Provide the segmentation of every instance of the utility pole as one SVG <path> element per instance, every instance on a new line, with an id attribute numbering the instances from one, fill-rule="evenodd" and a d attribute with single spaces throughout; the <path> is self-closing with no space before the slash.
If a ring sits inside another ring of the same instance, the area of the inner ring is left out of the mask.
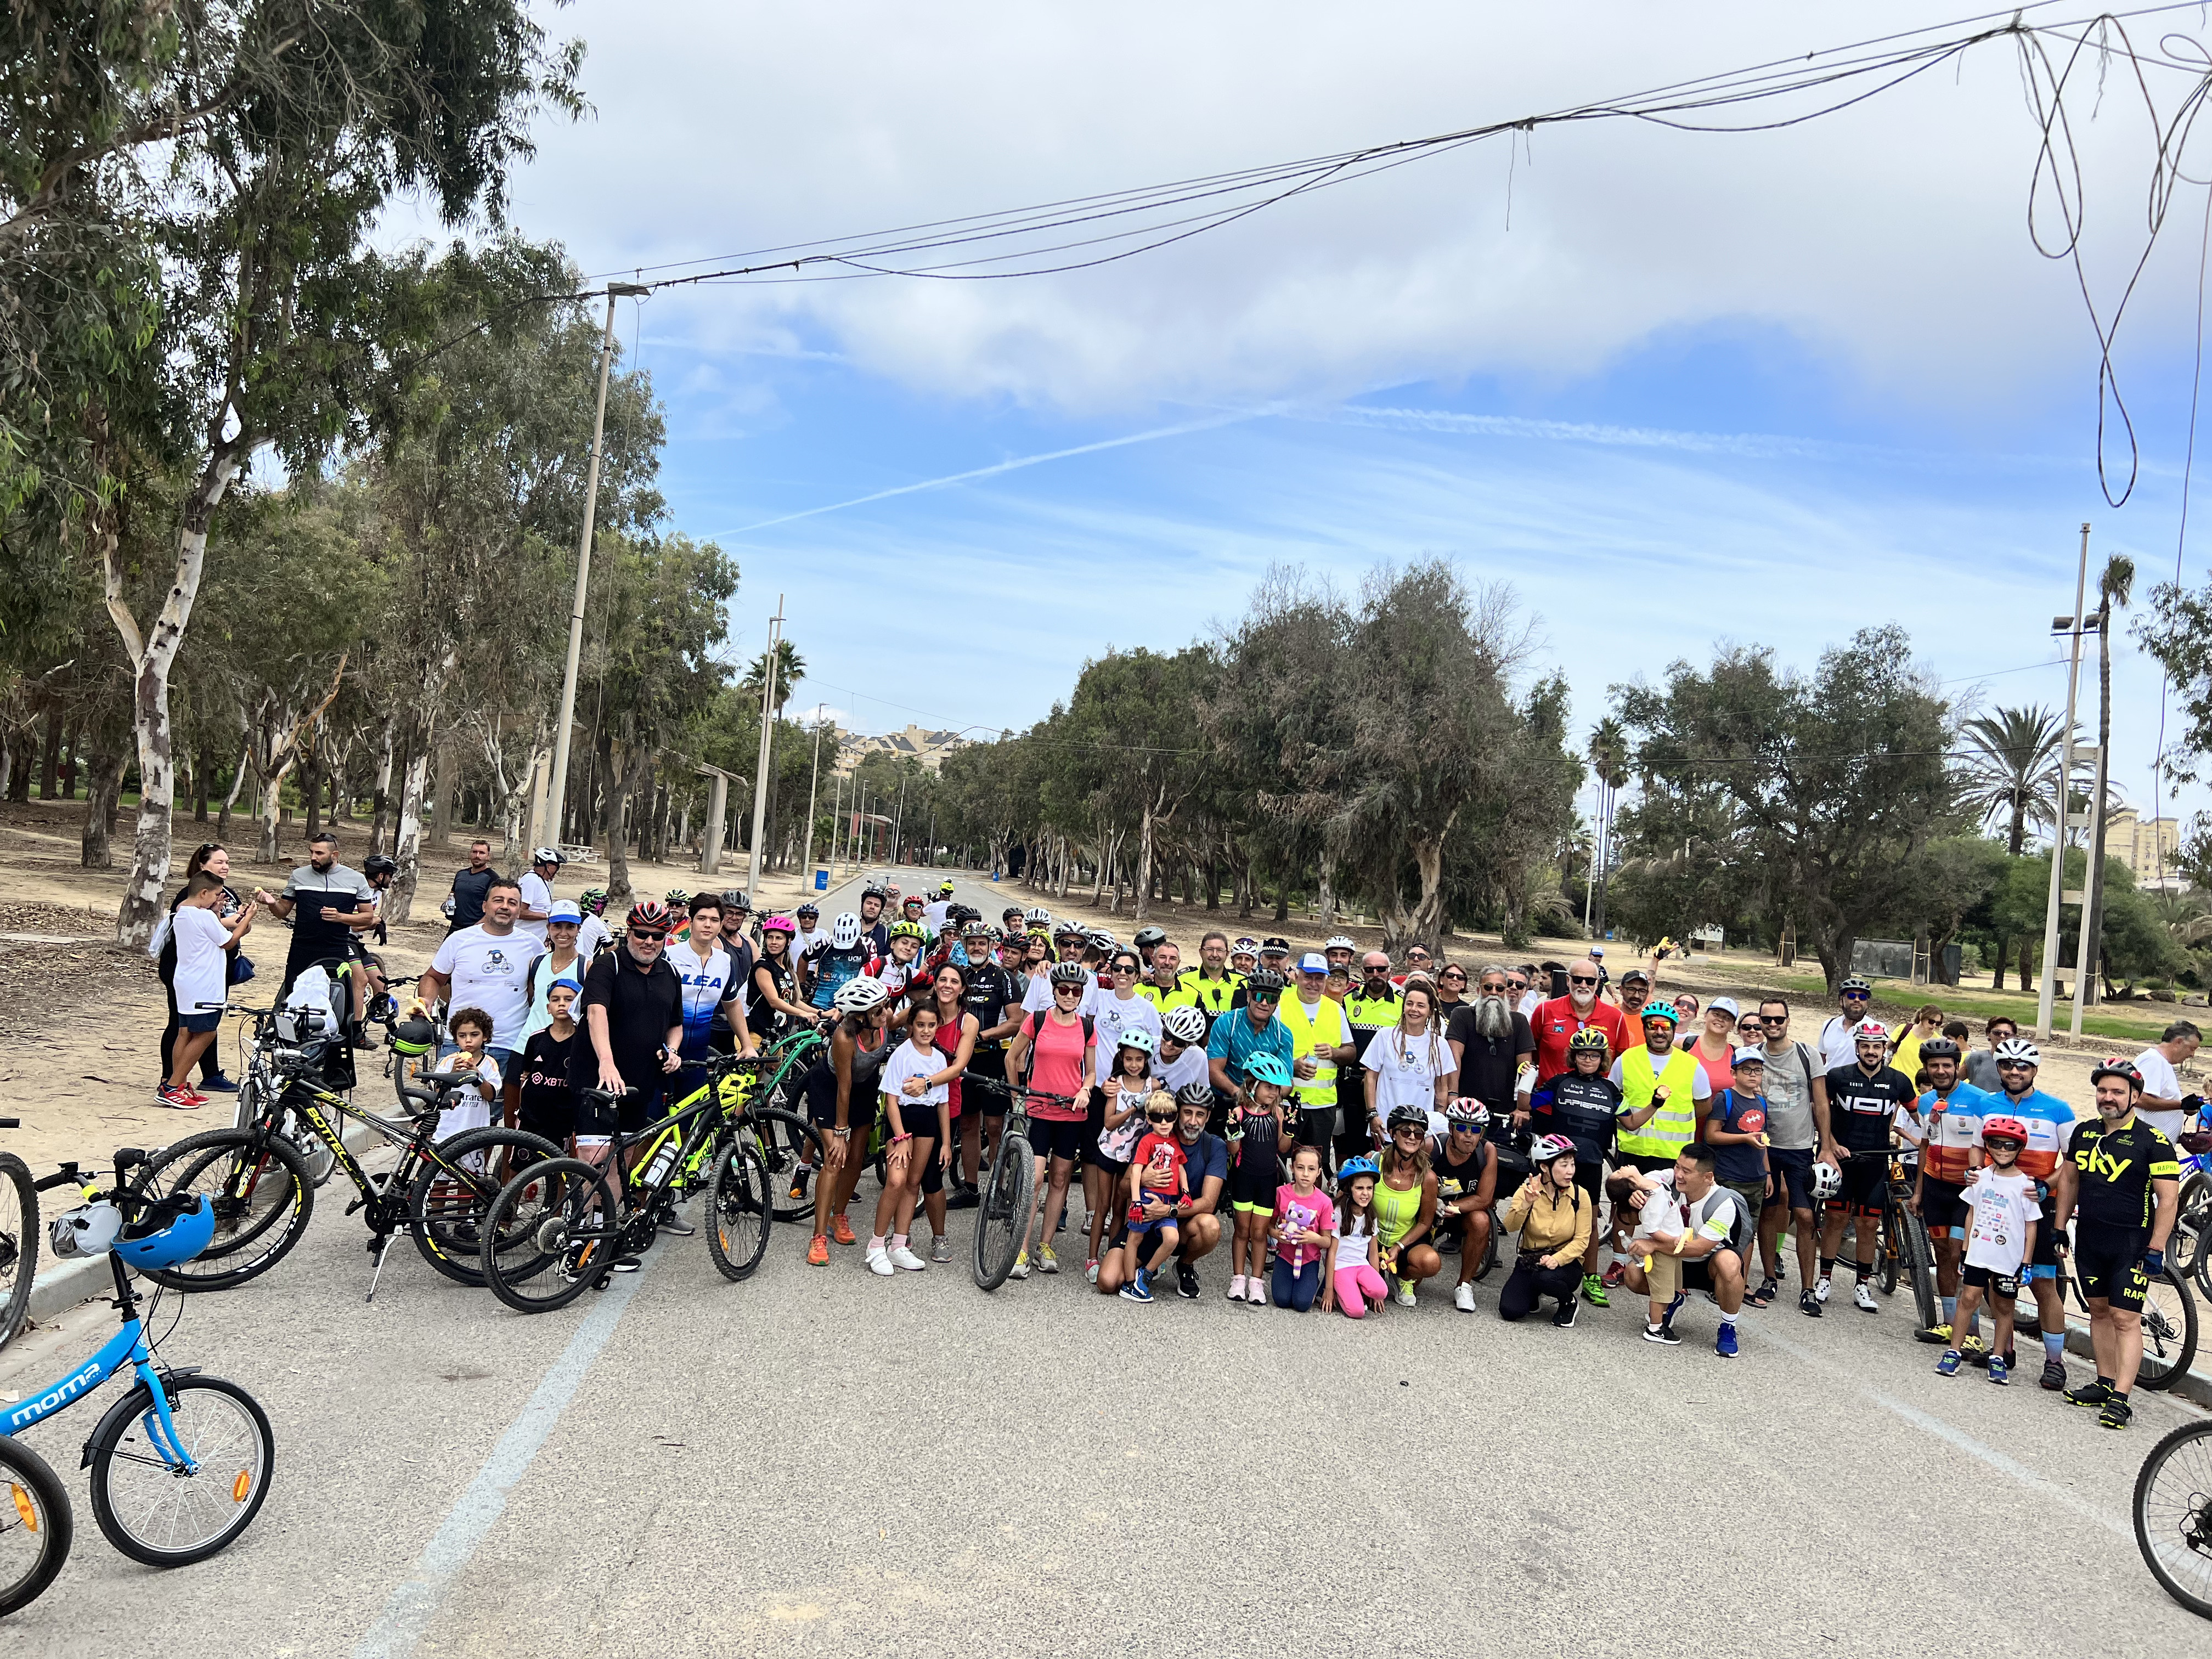
<path id="1" fill-rule="evenodd" d="M 906 774 L 902 768 L 899 793 L 890 831 L 890 862 L 896 863 L 900 861 L 899 855 L 902 848 L 902 825 L 903 799 L 906 786 Z"/>
<path id="2" fill-rule="evenodd" d="M 802 869 L 807 872 L 805 879 L 811 881 L 811 836 L 818 781 L 819 757 L 823 704 L 817 702 L 817 714 L 815 727 L 814 751 L 802 862 Z"/>
<path id="3" fill-rule="evenodd" d="M 648 292 L 637 284 L 611 283 L 608 289 L 592 435 L 590 451 L 565 670 L 546 807 L 539 822 L 532 827 L 533 845 L 556 843 L 563 819 L 573 722 L 585 621 L 589 568 L 594 532 L 596 502 L 602 457 L 605 416 L 614 341 L 612 332 L 617 299 Z"/>
<path id="4" fill-rule="evenodd" d="M 2085 842 L 2085 868 L 2077 944 L 2075 978 L 2069 1035 L 2077 1038 L 2081 1035 L 2083 1012 L 2094 993 L 2097 941 L 2094 933 L 2100 908 L 2102 878 L 2097 856 L 2103 842 L 2104 798 L 2106 782 L 2107 747 L 2101 737 L 2109 728 L 2109 708 L 2100 700 L 2100 741 L 2097 746 Z M 2076 615 L 2076 630 L 2101 629 L 2107 619 L 2101 616 L 2086 617 Z M 2101 689 L 2100 696 L 2108 696 L 2108 687 Z"/>
<path id="5" fill-rule="evenodd" d="M 2090 524 L 2081 526 L 2075 605 L 2070 616 L 2053 618 L 2052 632 L 2067 631 L 2071 642 L 2065 721 L 2057 779 L 2051 869 L 2048 889 L 2043 968 L 2039 981 L 2035 1030 L 2039 1040 L 2050 1039 L 2060 933 L 2060 908 L 2066 896 L 2063 888 L 2063 859 L 2068 831 L 2075 819 L 2070 809 L 2070 788 L 2075 763 L 2075 739 L 2081 648 L 2081 619 L 2085 598 Z"/>
<path id="6" fill-rule="evenodd" d="M 762 708 L 762 729 L 757 764 L 748 868 L 748 890 L 757 890 L 760 881 L 765 817 L 773 732 L 773 714 L 784 595 L 779 594 L 779 609 L 771 621 L 771 632 L 765 661 Z"/>

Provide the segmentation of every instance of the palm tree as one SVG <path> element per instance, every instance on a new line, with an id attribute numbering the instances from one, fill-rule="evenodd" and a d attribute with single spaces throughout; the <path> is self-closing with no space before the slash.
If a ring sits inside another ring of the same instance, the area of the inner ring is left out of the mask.
<path id="1" fill-rule="evenodd" d="M 805 678 L 806 665 L 789 639 L 778 641 L 773 712 L 779 718 L 794 685 Z M 751 661 L 738 687 L 757 702 L 762 694 L 763 682 L 768 670 L 768 653 L 764 651 Z"/>
<path id="2" fill-rule="evenodd" d="M 1618 717 L 1608 716 L 1592 731 L 1589 751 L 1593 771 L 1601 787 L 1595 872 L 1595 893 L 1591 927 L 1601 937 L 1605 927 L 1605 887 L 1610 860 L 1613 806 L 1618 789 L 1629 777 L 1629 749 L 1625 728 Z"/>
<path id="3" fill-rule="evenodd" d="M 1966 722 L 1961 731 L 1970 751 L 1961 800 L 1984 823 L 2005 825 L 2009 855 L 2021 855 L 2027 831 L 2056 824 L 2054 780 L 2064 740 L 2063 719 L 2048 707 L 1999 708 L 1994 714 L 1976 716 Z"/>

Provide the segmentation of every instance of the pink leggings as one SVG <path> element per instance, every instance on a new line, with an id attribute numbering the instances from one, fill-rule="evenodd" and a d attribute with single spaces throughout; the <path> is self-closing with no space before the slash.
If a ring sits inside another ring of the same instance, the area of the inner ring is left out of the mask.
<path id="1" fill-rule="evenodd" d="M 1373 1267 L 1361 1263 L 1354 1267 L 1339 1267 L 1335 1272 L 1334 1282 L 1337 1301 L 1345 1316 L 1354 1320 L 1362 1318 L 1369 1304 L 1381 1303 L 1388 1294 L 1384 1280 Z"/>

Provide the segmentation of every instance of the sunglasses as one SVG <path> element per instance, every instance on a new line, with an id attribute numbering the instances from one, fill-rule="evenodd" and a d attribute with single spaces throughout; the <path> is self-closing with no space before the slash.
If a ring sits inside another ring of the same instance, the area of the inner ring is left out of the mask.
<path id="1" fill-rule="evenodd" d="M 1528 982 L 1525 980 L 1511 980 L 1507 982 L 1507 988 L 1510 990 L 1526 990 Z"/>
<path id="2" fill-rule="evenodd" d="M 1582 976 L 1570 975 L 1568 982 L 1571 985 L 1594 987 L 1600 982 L 1595 976 Z"/>
<path id="3" fill-rule="evenodd" d="M 1999 1070 L 2032 1070 L 2036 1068 L 2030 1062 L 2017 1060 L 1998 1060 L 1997 1065 Z"/>
<path id="4" fill-rule="evenodd" d="M 1418 1126 L 1404 1125 L 1394 1132 L 1395 1135 L 1401 1138 L 1409 1136 L 1422 1138 L 1425 1136 L 1425 1131 Z"/>
<path id="5" fill-rule="evenodd" d="M 665 942 L 666 935 L 664 932 L 647 931 L 633 928 L 629 931 L 629 936 L 632 942 Z"/>
<path id="6" fill-rule="evenodd" d="M 1417 951 L 1408 954 L 1406 959 L 1409 963 L 1427 963 L 1432 960 L 1428 953 Z"/>
<path id="7" fill-rule="evenodd" d="M 1080 995 L 1083 988 L 1073 985 L 1062 984 L 1053 987 L 1054 995 Z"/>
<path id="8" fill-rule="evenodd" d="M 1865 1002 L 1870 1000 L 1868 994 L 1863 993 L 1844 993 L 1841 1000 L 1844 1001 Z"/>
<path id="9" fill-rule="evenodd" d="M 1171 1113 L 1166 1114 L 1146 1113 L 1146 1121 L 1151 1123 L 1165 1125 L 1174 1123 L 1176 1115 Z"/>
<path id="10" fill-rule="evenodd" d="M 1758 1017 L 1765 1024 L 1770 1027 L 1786 1025 L 1790 1021 L 1789 1016 L 1762 1016 Z"/>
<path id="11" fill-rule="evenodd" d="M 1274 1006 L 1279 1002 L 1279 997 L 1276 993 L 1264 992 L 1249 995 L 1247 1000 L 1253 1006 Z"/>

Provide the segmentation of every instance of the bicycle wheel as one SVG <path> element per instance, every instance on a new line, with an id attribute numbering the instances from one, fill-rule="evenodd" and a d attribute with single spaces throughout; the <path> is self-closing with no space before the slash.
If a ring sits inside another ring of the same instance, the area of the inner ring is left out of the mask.
<path id="1" fill-rule="evenodd" d="M 2141 1319 L 2143 1338 L 2143 1357 L 2138 1377 L 2140 1387 L 2155 1391 L 2171 1388 L 2189 1370 L 2196 1353 L 2198 1338 L 2198 1313 L 2188 1287 L 2167 1264 L 2159 1274 L 2148 1276 L 2148 1290 Z"/>
<path id="2" fill-rule="evenodd" d="M 2197 1274 L 2208 1228 L 2212 1228 L 2212 1185 L 2201 1171 L 2191 1171 L 2179 1188 L 2176 1224 L 2167 1249 L 2167 1260 L 2185 1280 Z"/>
<path id="3" fill-rule="evenodd" d="M 1009 1130 L 1003 1136 L 977 1206 L 972 1273 L 978 1287 L 994 1292 L 1010 1274 L 1028 1229 L 1034 1178 L 1033 1152 L 1025 1138 Z"/>
<path id="4" fill-rule="evenodd" d="M 136 1179 L 137 1190 L 149 1199 L 191 1191 L 206 1196 L 216 1213 L 215 1236 L 208 1249 L 197 1258 L 167 1269 L 141 1269 L 143 1278 L 180 1291 L 230 1288 L 258 1276 L 282 1260 L 301 1237 L 313 1207 L 313 1185 L 298 1152 L 284 1136 L 223 1128 L 186 1138 L 156 1153 Z"/>
<path id="5" fill-rule="evenodd" d="M 410 1231 L 420 1253 L 436 1271 L 458 1283 L 476 1287 L 484 1282 L 480 1264 L 485 1215 L 506 1182 L 532 1164 L 561 1157 L 562 1149 L 540 1136 L 497 1126 L 466 1131 L 438 1144 L 437 1151 L 449 1168 L 425 1160 L 410 1187 L 407 1200 Z"/>
<path id="6" fill-rule="evenodd" d="M 750 1115 L 759 1134 L 759 1149 L 775 1219 L 787 1221 L 811 1214 L 813 1207 L 812 1182 L 818 1178 L 824 1160 L 820 1131 L 803 1116 L 777 1107 L 754 1109 Z"/>
<path id="7" fill-rule="evenodd" d="M 52 1581 L 70 1554 L 73 1534 L 73 1516 L 65 1489 L 51 1467 L 38 1454 L 9 1436 L 0 1436 L 0 1480 L 6 1484 L 10 1502 L 0 1508 L 0 1616 L 9 1615 L 35 1600 Z"/>
<path id="8" fill-rule="evenodd" d="M 2212 1420 L 2186 1424 L 2169 1432 L 2152 1448 L 2137 1476 L 2133 1504 L 2135 1534 L 2145 1562 L 2162 1588 L 2179 1602 L 2200 1616 L 2212 1618 Z"/>
<path id="9" fill-rule="evenodd" d="M 200 1562 L 229 1545 L 252 1523 L 265 1497 L 274 1459 L 273 1433 L 263 1407 L 241 1386 L 215 1376 L 172 1375 L 162 1378 L 176 1434 L 175 1447 L 197 1467 L 187 1474 L 164 1446 L 150 1392 L 142 1382 L 119 1408 L 109 1411 L 88 1448 L 94 1514 L 102 1533 L 119 1553 L 149 1566 L 169 1568 Z"/>
<path id="10" fill-rule="evenodd" d="M 714 1161 L 707 1235 L 710 1255 L 718 1270 L 733 1282 L 749 1279 L 765 1255 L 771 1223 L 771 1180 L 750 1136 L 740 1131 L 718 1154 Z"/>
<path id="11" fill-rule="evenodd" d="M 1498 1218 L 1493 1212 L 1492 1223 L 1486 1239 L 1482 1261 L 1472 1276 L 1474 1282 L 1483 1282 L 1495 1268 L 1500 1257 L 1499 1234 L 1503 1231 Z"/>
<path id="12" fill-rule="evenodd" d="M 485 1217 L 480 1262 L 484 1281 L 500 1300 L 520 1313 L 537 1313 L 564 1307 L 611 1271 L 621 1214 L 615 1188 L 604 1170 L 580 1160 L 560 1157 L 529 1167 L 501 1188 Z"/>
<path id="13" fill-rule="evenodd" d="M 1926 1228 L 1918 1217 L 1900 1211 L 1894 1213 L 1900 1225 L 1905 1265 L 1909 1273 L 1921 1331 L 1930 1329 L 1942 1322 L 1942 1304 L 1938 1296 L 1932 1247 Z"/>
<path id="14" fill-rule="evenodd" d="M 280 1130 L 300 1153 L 314 1187 L 323 1187 L 337 1167 L 337 1157 L 325 1142 L 297 1114 L 288 1110 L 280 1119 Z M 235 1103 L 234 1127 L 241 1131 L 251 1129 L 260 1119 L 267 1105 L 264 1081 L 257 1071 L 250 1068 L 240 1082 Z"/>
<path id="15" fill-rule="evenodd" d="M 0 1153 L 0 1348 L 4 1348 L 24 1322 L 37 1265 L 40 1227 L 39 1207 L 35 1186 L 29 1168 L 14 1154 Z"/>

